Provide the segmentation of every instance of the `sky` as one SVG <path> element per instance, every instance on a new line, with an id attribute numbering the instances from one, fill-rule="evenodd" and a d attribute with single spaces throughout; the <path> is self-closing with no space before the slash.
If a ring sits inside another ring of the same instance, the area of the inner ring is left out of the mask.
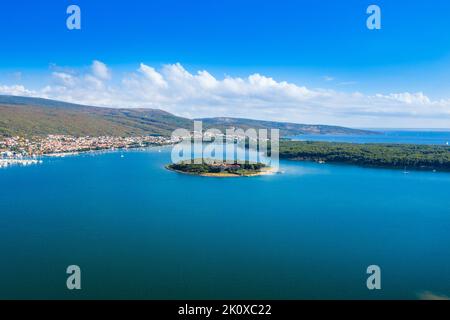
<path id="1" fill-rule="evenodd" d="M 4 0 L 0 5 L 0 94 L 35 96 L 100 106 L 158 108 L 186 117 L 228 116 L 307 123 L 340 125 L 370 128 L 450 128 L 450 2 L 445 0 L 370 0 L 276 0 L 207 0 L 130 0 L 126 1 L 84 0 L 27 0 Z M 74 4 L 81 8 L 81 30 L 70 30 L 66 27 L 67 7 Z M 366 25 L 367 9 L 373 3 L 381 8 L 381 30 L 369 30 Z"/>

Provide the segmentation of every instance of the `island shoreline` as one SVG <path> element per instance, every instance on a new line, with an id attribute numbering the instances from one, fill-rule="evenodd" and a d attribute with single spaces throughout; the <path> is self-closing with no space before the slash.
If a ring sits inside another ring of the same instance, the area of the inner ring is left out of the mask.
<path id="1" fill-rule="evenodd" d="M 186 175 L 195 176 L 214 178 L 229 178 L 250 177 L 262 176 L 273 175 L 279 173 L 276 169 L 272 168 L 268 168 L 261 170 L 261 171 L 250 174 L 246 174 L 238 175 L 240 174 L 222 173 L 224 172 L 218 173 L 199 173 L 187 172 L 171 168 L 169 164 L 164 166 L 167 170 L 177 173 Z"/>

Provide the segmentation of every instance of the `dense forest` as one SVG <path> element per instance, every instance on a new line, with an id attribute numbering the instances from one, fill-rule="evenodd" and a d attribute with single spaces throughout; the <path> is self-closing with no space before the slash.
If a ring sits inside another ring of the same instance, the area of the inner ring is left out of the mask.
<path id="1" fill-rule="evenodd" d="M 191 163 L 191 161 L 182 162 L 168 165 L 167 168 L 173 170 L 188 173 L 201 175 L 202 174 L 218 174 L 222 173 L 238 175 L 244 175 L 253 174 L 258 172 L 262 169 L 266 167 L 266 165 L 261 163 L 252 163 L 248 162 L 242 163 L 238 163 L 236 162 L 231 164 L 225 163 L 218 163 L 211 161 L 206 161 L 204 160 L 201 164 Z"/>
<path id="2" fill-rule="evenodd" d="M 312 161 L 322 161 L 335 163 L 358 164 L 356 165 L 396 168 L 420 169 L 429 170 L 441 170 L 450 171 L 450 146 L 424 145 L 398 144 L 356 144 L 350 143 L 316 142 L 283 141 L 280 144 L 280 158 L 285 159 Z"/>

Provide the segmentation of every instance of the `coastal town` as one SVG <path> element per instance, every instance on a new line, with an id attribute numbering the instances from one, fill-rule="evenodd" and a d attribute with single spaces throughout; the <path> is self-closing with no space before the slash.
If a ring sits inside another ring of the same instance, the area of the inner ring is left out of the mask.
<path id="1" fill-rule="evenodd" d="M 98 136 L 100 137 L 86 136 L 78 137 L 70 135 L 54 135 L 27 137 L 18 136 L 6 137 L 0 136 L 0 168 L 3 168 L 14 165 L 20 165 L 24 166 L 42 163 L 41 157 L 45 156 L 54 157 L 62 157 L 76 154 L 84 152 L 95 151 L 125 149 L 142 148 L 152 146 L 160 146 L 176 144 L 184 140 L 200 136 L 202 141 L 208 142 L 215 141 L 225 141 L 233 143 L 244 142 L 248 139 L 251 141 L 255 138 L 250 137 L 246 137 L 244 133 L 231 131 L 226 134 L 197 131 L 187 132 L 183 135 L 169 137 L 161 136 L 132 136 L 128 137 L 112 136 Z"/>
<path id="2" fill-rule="evenodd" d="M 36 164 L 42 161 L 36 158 L 44 156 L 63 156 L 82 152 L 119 149 L 138 148 L 153 146 L 162 146 L 177 143 L 181 140 L 168 137 L 158 136 L 117 137 L 110 136 L 92 137 L 88 136 L 84 137 L 77 137 L 66 135 L 49 135 L 45 137 L 38 137 L 28 138 L 16 136 L 14 137 L 0 137 L 0 168 L 12 165 L 27 165 Z"/>

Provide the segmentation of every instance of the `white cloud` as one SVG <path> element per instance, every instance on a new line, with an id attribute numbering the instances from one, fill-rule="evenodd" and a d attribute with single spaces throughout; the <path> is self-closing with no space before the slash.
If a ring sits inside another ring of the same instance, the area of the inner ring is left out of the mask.
<path id="1" fill-rule="evenodd" d="M 31 90 L 26 89 L 23 85 L 13 85 L 9 86 L 5 85 L 0 85 L 0 94 L 5 95 L 27 96 L 31 96 L 38 95 L 38 92 Z"/>
<path id="2" fill-rule="evenodd" d="M 139 70 L 150 82 L 150 84 L 152 84 L 158 87 L 163 88 L 167 88 L 168 86 L 167 82 L 166 82 L 161 74 L 157 72 L 154 68 L 141 63 Z"/>
<path id="3" fill-rule="evenodd" d="M 93 75 L 98 78 L 103 80 L 107 80 L 110 79 L 111 76 L 110 71 L 107 66 L 103 63 L 99 61 L 95 60 L 91 66 Z"/>
<path id="4" fill-rule="evenodd" d="M 396 93 L 390 94 L 386 96 L 386 95 L 377 94 L 376 97 L 389 100 L 405 103 L 409 105 L 419 104 L 422 105 L 426 105 L 431 103 L 431 100 L 421 92 L 415 93 L 411 93 L 405 92 L 407 93 Z"/>
<path id="5" fill-rule="evenodd" d="M 116 107 L 143 107 L 160 108 L 183 116 L 196 117 L 221 116 L 231 116 L 308 123 L 319 123 L 365 127 L 450 127 L 450 100 L 433 100 L 421 92 L 383 93 L 368 95 L 358 92 L 349 93 L 327 89 L 315 89 L 275 79 L 258 73 L 243 77 L 224 76 L 220 80 L 204 69 L 195 73 L 188 72 L 180 63 L 165 65 L 158 70 L 151 66 L 142 63 L 136 70 L 118 79 L 114 79 L 108 65 L 96 60 L 86 72 L 64 69 L 53 73 L 53 82 L 38 90 L 30 90 L 20 85 L 0 86 L 0 93 L 5 94 L 36 96 L 92 105 Z"/>
<path id="6" fill-rule="evenodd" d="M 61 72 L 53 72 L 52 75 L 53 76 L 55 80 L 59 81 L 63 85 L 69 87 L 73 87 L 76 83 L 76 79 L 71 75 L 67 73 Z"/>

